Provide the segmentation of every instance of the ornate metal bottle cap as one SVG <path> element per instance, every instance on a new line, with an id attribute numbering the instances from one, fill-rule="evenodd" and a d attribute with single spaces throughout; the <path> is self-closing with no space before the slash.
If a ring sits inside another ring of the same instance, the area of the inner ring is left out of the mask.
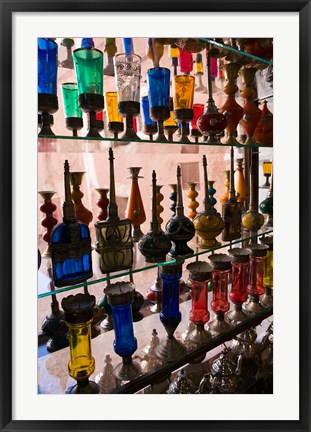
<path id="1" fill-rule="evenodd" d="M 108 298 L 108 303 L 111 305 L 115 306 L 130 303 L 133 301 L 135 287 L 134 283 L 130 282 L 125 282 L 121 281 L 123 282 L 118 282 L 114 284 L 110 284 L 110 285 L 106 287 L 104 291 Z"/>
<path id="2" fill-rule="evenodd" d="M 273 251 L 273 236 L 266 236 L 260 239 L 260 240 L 262 244 L 268 245 L 269 249 L 267 250 L 272 251 Z"/>
<path id="3" fill-rule="evenodd" d="M 208 257 L 214 266 L 214 269 L 217 270 L 230 270 L 231 268 L 231 263 L 233 260 L 234 259 L 230 256 L 226 254 L 213 254 Z"/>
<path id="4" fill-rule="evenodd" d="M 189 263 L 186 267 L 186 268 L 189 272 L 189 278 L 195 281 L 203 282 L 207 280 L 211 277 L 211 271 L 213 270 L 213 266 L 210 264 L 206 262 L 200 261 L 194 261 L 196 262 Z"/>
<path id="5" fill-rule="evenodd" d="M 234 260 L 233 262 L 240 263 L 250 262 L 249 261 L 249 257 L 252 252 L 250 249 L 246 248 L 233 248 L 228 251 L 229 254 L 233 256 Z"/>
<path id="6" fill-rule="evenodd" d="M 239 342 L 240 341 L 247 343 L 251 343 L 256 341 L 257 335 L 256 330 L 253 328 L 249 328 L 236 336 L 236 338 Z"/>
<path id="7" fill-rule="evenodd" d="M 248 247 L 251 249 L 252 253 L 253 256 L 258 257 L 265 257 L 268 249 L 269 249 L 269 246 L 265 244 L 253 244 Z"/>
<path id="8" fill-rule="evenodd" d="M 76 222 L 76 216 L 74 204 L 72 200 L 71 201 L 70 179 L 70 170 L 68 160 L 65 160 L 64 167 L 64 184 L 65 196 L 65 200 L 63 204 L 63 218 L 64 222 Z"/>
<path id="9" fill-rule="evenodd" d="M 170 385 L 168 390 L 168 394 L 194 394 L 195 392 L 195 387 L 191 380 L 187 378 L 186 373 L 184 369 L 181 369 L 178 373 L 177 377 Z"/>
<path id="10" fill-rule="evenodd" d="M 160 273 L 166 275 L 171 276 L 175 276 L 182 275 L 182 265 L 184 261 L 183 261 L 181 262 L 180 262 L 163 266 L 160 267 Z"/>
<path id="11" fill-rule="evenodd" d="M 83 323 L 93 318 L 93 312 L 96 301 L 96 297 L 92 295 L 79 293 L 75 295 L 71 295 L 63 299 L 61 304 L 63 309 L 65 313 L 65 321 L 74 324 Z"/>
<path id="12" fill-rule="evenodd" d="M 236 369 L 236 365 L 232 362 L 228 355 L 228 351 L 224 350 L 217 359 L 214 360 L 211 367 L 212 371 L 218 375 L 225 376 L 231 375 L 235 373 Z"/>

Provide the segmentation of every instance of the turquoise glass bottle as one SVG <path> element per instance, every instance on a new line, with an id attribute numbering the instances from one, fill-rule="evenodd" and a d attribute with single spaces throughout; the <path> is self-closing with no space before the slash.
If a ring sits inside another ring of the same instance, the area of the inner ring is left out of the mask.
<path id="1" fill-rule="evenodd" d="M 52 231 L 50 243 L 53 274 L 54 283 L 56 287 L 61 287 L 83 282 L 93 276 L 91 254 L 91 243 L 90 234 L 88 226 L 81 222 L 77 221 L 76 217 L 74 204 L 71 200 L 70 181 L 70 174 L 68 161 L 66 159 L 64 166 L 65 203 L 63 205 L 63 222 L 55 226 Z"/>

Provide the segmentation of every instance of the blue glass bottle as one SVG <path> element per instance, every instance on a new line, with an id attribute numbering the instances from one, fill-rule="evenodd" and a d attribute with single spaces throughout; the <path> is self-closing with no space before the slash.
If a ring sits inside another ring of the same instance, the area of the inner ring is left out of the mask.
<path id="1" fill-rule="evenodd" d="M 81 48 L 94 48 L 95 46 L 93 38 L 82 38 L 81 44 Z"/>
<path id="2" fill-rule="evenodd" d="M 148 70 L 147 75 L 148 92 L 150 107 L 150 114 L 152 119 L 158 122 L 158 135 L 155 141 L 162 142 L 167 142 L 164 132 L 163 122 L 170 117 L 170 108 L 169 104 L 170 100 L 170 70 L 166 68 L 160 67 L 156 67 Z"/>
<path id="3" fill-rule="evenodd" d="M 143 132 L 150 137 L 150 140 L 152 140 L 153 134 L 157 133 L 157 123 L 150 118 L 150 107 L 149 100 L 148 96 L 145 96 L 141 98 L 142 113 L 143 125 Z"/>
<path id="4" fill-rule="evenodd" d="M 91 243 L 89 227 L 76 219 L 74 204 L 71 200 L 70 183 L 70 174 L 68 161 L 66 160 L 64 165 L 65 201 L 63 205 L 63 222 L 55 226 L 51 234 L 51 253 L 54 283 L 56 287 L 61 287 L 83 282 L 92 276 Z"/>
<path id="5" fill-rule="evenodd" d="M 133 41 L 132 38 L 124 38 L 122 39 L 123 45 L 123 49 L 125 54 L 130 55 L 134 53 Z"/>
<path id="6" fill-rule="evenodd" d="M 162 67 L 156 67 L 148 70 L 147 74 L 148 94 L 151 108 L 156 107 L 169 107 L 170 95 L 170 70 L 166 68 Z"/>
<path id="7" fill-rule="evenodd" d="M 141 369 L 138 363 L 132 361 L 132 356 L 137 348 L 137 340 L 134 335 L 133 327 L 132 306 L 134 296 L 135 286 L 132 282 L 117 282 L 106 287 L 105 292 L 108 298 L 108 302 L 111 308 L 114 326 L 115 338 L 113 345 L 116 353 L 121 356 L 123 361 L 114 369 L 114 374 L 117 378 L 125 381 L 133 379 L 137 377 L 141 373 Z"/>
<path id="8" fill-rule="evenodd" d="M 186 349 L 182 342 L 174 337 L 174 332 L 181 320 L 181 314 L 179 310 L 179 283 L 182 273 L 182 262 L 171 264 L 161 267 L 159 272 L 162 280 L 162 310 L 160 314 L 160 320 L 165 328 L 167 335 L 154 350 L 157 357 L 167 362 L 175 361 L 183 357 L 186 353 Z"/>
<path id="9" fill-rule="evenodd" d="M 41 127 L 39 135 L 51 136 L 55 135 L 51 129 L 51 118 L 54 118 L 50 115 L 53 114 L 58 110 L 57 83 L 58 50 L 58 43 L 51 39 L 38 38 L 38 112 L 41 113 Z"/>
<path id="10" fill-rule="evenodd" d="M 133 329 L 132 306 L 131 308 L 132 302 L 131 300 L 129 303 L 120 305 L 111 305 L 112 314 L 113 318 L 115 334 L 114 349 L 117 354 L 122 357 L 129 357 L 136 351 L 137 347 L 137 341 L 134 335 Z"/>
<path id="11" fill-rule="evenodd" d="M 151 119 L 150 116 L 150 110 L 149 97 L 147 96 L 145 96 L 141 98 L 142 111 L 143 123 L 145 125 L 156 125 L 156 122 Z"/>
<path id="12" fill-rule="evenodd" d="M 57 95 L 57 76 L 58 54 L 58 45 L 54 40 L 50 39 L 38 38 L 38 94 L 44 94 Z"/>
<path id="13" fill-rule="evenodd" d="M 174 331 L 178 325 L 181 321 L 181 314 L 179 310 L 179 281 L 181 277 L 182 273 L 182 268 L 181 264 L 175 264 L 161 267 L 160 272 L 160 276 L 162 280 L 162 310 L 160 314 L 160 320 L 165 327 L 174 328 Z"/>

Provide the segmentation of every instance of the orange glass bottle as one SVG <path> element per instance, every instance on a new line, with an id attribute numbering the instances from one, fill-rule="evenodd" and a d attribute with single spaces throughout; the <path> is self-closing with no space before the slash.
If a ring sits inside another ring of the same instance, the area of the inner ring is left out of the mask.
<path id="1" fill-rule="evenodd" d="M 141 196 L 139 187 L 138 182 L 138 178 L 143 178 L 138 175 L 142 167 L 130 167 L 129 169 L 131 174 L 132 182 L 130 195 L 128 203 L 127 212 L 127 217 L 132 221 L 133 227 L 133 241 L 137 243 L 143 235 L 142 230 L 141 232 L 140 225 L 146 221 L 146 217 Z"/>

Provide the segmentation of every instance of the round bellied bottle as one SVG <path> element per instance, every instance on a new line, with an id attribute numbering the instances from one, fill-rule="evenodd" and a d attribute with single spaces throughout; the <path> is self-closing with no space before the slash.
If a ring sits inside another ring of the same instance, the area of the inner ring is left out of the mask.
<path id="1" fill-rule="evenodd" d="M 204 204 L 204 210 L 198 213 L 194 220 L 194 226 L 197 234 L 201 239 L 198 245 L 203 248 L 212 248 L 220 245 L 216 238 L 222 231 L 224 227 L 224 222 L 220 215 L 213 206 L 210 201 L 209 196 L 208 184 L 207 169 L 207 162 L 206 157 L 207 156 L 203 155 L 204 182 L 205 193 Z"/>
<path id="2" fill-rule="evenodd" d="M 182 197 L 181 180 L 181 169 L 179 165 L 177 168 L 177 198 L 176 213 L 167 223 L 165 229 L 165 233 L 169 239 L 173 242 L 173 246 L 168 254 L 174 257 L 183 257 L 191 255 L 194 251 L 186 244 L 195 236 L 195 230 L 194 226 L 192 222 L 189 218 L 184 215 L 184 210 Z"/>
<path id="3" fill-rule="evenodd" d="M 156 182 L 156 173 L 153 169 L 152 176 L 152 218 L 149 232 L 141 238 L 138 244 L 138 248 L 143 256 L 145 257 L 146 262 L 160 262 L 165 261 L 167 253 L 171 250 L 171 242 L 168 237 L 164 234 L 160 228 L 157 212 L 156 191 L 157 187 Z"/>

